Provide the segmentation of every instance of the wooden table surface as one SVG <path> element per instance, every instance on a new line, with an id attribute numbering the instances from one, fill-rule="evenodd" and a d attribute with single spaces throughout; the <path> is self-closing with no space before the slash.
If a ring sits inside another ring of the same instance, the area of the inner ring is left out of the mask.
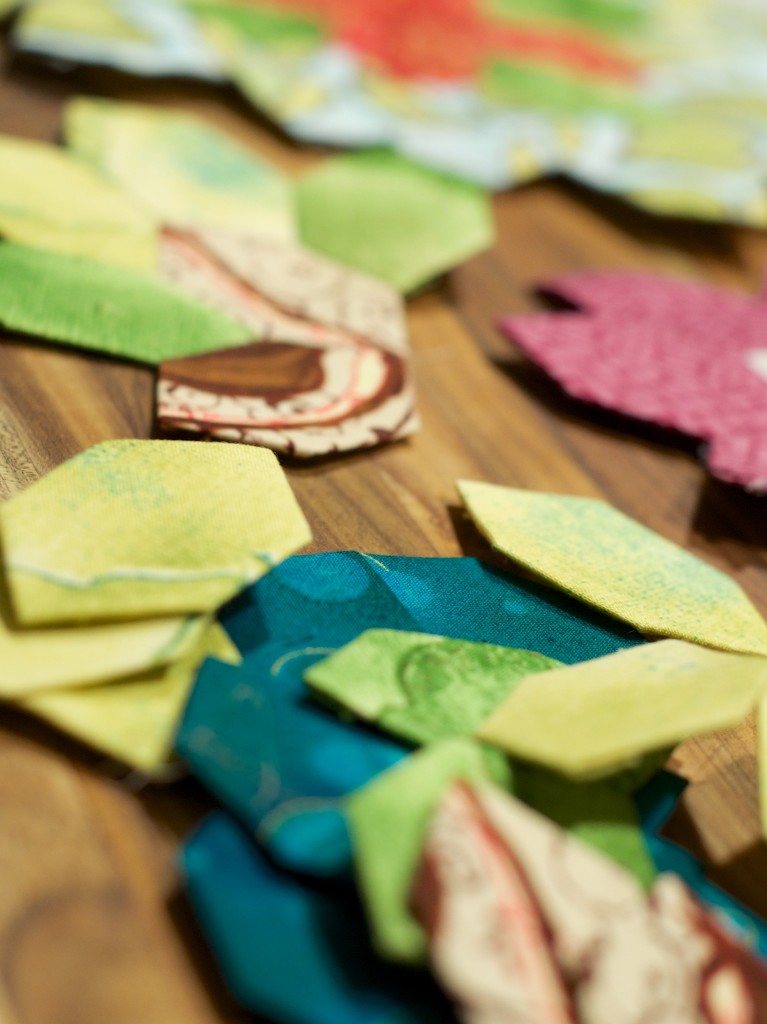
<path id="1" fill-rule="evenodd" d="M 291 482 L 314 530 L 313 551 L 344 549 L 419 556 L 490 555 L 458 508 L 453 482 L 460 477 L 539 489 L 604 497 L 628 514 L 733 575 L 767 614 L 766 502 L 711 481 L 696 458 L 694 444 L 571 401 L 499 337 L 494 325 L 501 313 L 533 309 L 530 283 L 552 274 L 584 268 L 650 269 L 697 276 L 730 286 L 757 290 L 767 254 L 767 236 L 744 230 L 655 219 L 623 204 L 558 181 L 538 184 L 496 198 L 498 244 L 407 304 L 423 429 L 413 440 L 368 453 L 286 468 Z M 2 710 L 0 725 L 0 1024 L 208 1024 L 251 1020 L 227 996 L 179 888 L 174 862 L 177 843 L 210 805 L 192 779 L 144 789 L 101 759 L 13 710 Z M 151 371 L 5 336 L 0 347 L 0 500 L 76 453 L 105 438 L 154 436 Z M 759 837 L 753 722 L 736 730 L 683 745 L 674 763 L 692 782 L 669 831 L 711 864 L 711 877 L 767 915 L 767 851 Z M 261 121 L 233 92 L 184 83 L 143 83 L 106 73 L 54 74 L 4 57 L 0 82 L 0 131 L 52 141 L 58 137 L 63 102 L 76 92 L 158 102 L 201 114 L 293 174 L 310 166 L 323 155 L 296 148 Z"/>

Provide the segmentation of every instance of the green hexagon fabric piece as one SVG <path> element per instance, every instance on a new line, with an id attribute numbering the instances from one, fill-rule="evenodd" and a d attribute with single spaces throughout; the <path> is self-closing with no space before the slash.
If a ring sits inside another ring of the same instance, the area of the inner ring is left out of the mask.
<path id="1" fill-rule="evenodd" d="M 310 540 L 310 530 L 273 452 L 248 446 L 188 442 L 123 440 L 100 443 L 68 461 L 0 507 L 0 524 L 9 592 L 17 621 L 26 626 L 210 612 Z"/>
<path id="2" fill-rule="evenodd" d="M 492 245 L 494 233 L 489 197 L 477 187 L 424 168 L 390 152 L 373 150 L 331 159 L 298 181 L 296 189 L 300 233 L 304 244 L 346 265 L 365 271 L 408 293 Z"/>
<path id="3" fill-rule="evenodd" d="M 303 677 L 317 694 L 401 737 L 415 743 L 429 743 L 442 739 L 470 734 L 525 676 L 558 667 L 561 663 L 538 653 L 511 648 L 423 634 L 390 630 L 368 630 L 330 657 L 312 666 Z"/>
<path id="4" fill-rule="evenodd" d="M 413 876 L 418 863 L 430 818 L 450 784 L 460 779 L 469 782 L 494 782 L 507 788 L 513 785 L 512 769 L 496 752 L 466 738 L 452 738 L 429 746 L 381 775 L 347 800 L 346 809 L 355 855 L 355 865 L 376 947 L 382 955 L 396 960 L 417 961 L 424 958 L 426 939 L 421 927 L 408 911 L 408 899 Z"/>
<path id="5" fill-rule="evenodd" d="M 736 653 L 767 654 L 767 624 L 739 585 L 731 578 L 602 501 L 588 498 L 548 494 L 477 482 L 459 481 L 457 487 L 471 518 L 496 549 L 559 588 L 650 635 L 673 637 Z"/>
<path id="6" fill-rule="evenodd" d="M 8 328 L 55 342 L 68 344 L 144 363 L 157 364 L 169 359 L 219 350 L 245 344 L 253 340 L 253 330 L 227 316 L 189 299 L 173 288 L 147 274 L 76 257 L 10 244 L 0 244 L 0 322 Z"/>

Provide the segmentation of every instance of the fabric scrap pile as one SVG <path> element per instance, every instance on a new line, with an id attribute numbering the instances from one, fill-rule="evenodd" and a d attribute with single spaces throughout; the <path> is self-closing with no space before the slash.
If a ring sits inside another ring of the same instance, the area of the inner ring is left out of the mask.
<path id="1" fill-rule="evenodd" d="M 767 625 L 733 580 L 601 502 L 464 482 L 458 486 L 472 519 L 498 549 L 555 587 L 535 583 L 465 558 L 405 558 L 345 552 L 293 557 L 247 589 L 223 611 L 221 621 L 243 656 L 239 666 L 207 660 L 198 676 L 174 743 L 180 756 L 222 805 L 187 842 L 182 857 L 190 897 L 229 987 L 244 1005 L 285 1024 L 366 1021 L 516 1019 L 622 1024 L 647 1002 L 659 1021 L 760 1020 L 767 1003 L 767 974 L 757 955 L 767 949 L 767 925 L 706 879 L 700 864 L 657 834 L 684 785 L 660 768 L 678 742 L 741 722 L 767 695 Z"/>
<path id="2" fill-rule="evenodd" d="M 417 0 L 196 0 L 7 0 L 1 8 L 21 10 L 12 30 L 16 50 L 64 64 L 98 64 L 145 76 L 185 75 L 213 82 L 232 81 L 249 100 L 300 141 L 352 147 L 386 146 L 422 163 L 495 190 L 561 171 L 597 189 L 618 194 L 657 212 L 767 225 L 767 201 L 762 170 L 767 141 L 763 68 L 767 59 L 767 15 L 762 5 L 740 0 Z"/>
<path id="3" fill-rule="evenodd" d="M 282 174 L 220 132 L 191 116 L 132 104 L 76 98 L 65 109 L 65 149 L 7 136 L 0 137 L 0 236 L 0 323 L 13 331 L 158 367 L 157 416 L 163 428 L 262 446 L 300 458 L 364 448 L 410 436 L 418 426 L 402 300 L 395 289 L 418 287 L 492 242 L 488 200 L 476 189 L 392 157 L 352 164 L 330 161 L 292 188 Z M 369 225 L 362 253 L 345 217 L 373 210 L 381 225 Z M 300 209 L 301 234 L 308 245 L 299 244 L 295 207 Z"/>
<path id="4" fill-rule="evenodd" d="M 4 585 L 0 597 L 0 695 L 117 760 L 151 775 L 162 774 L 172 755 L 174 733 L 200 665 L 209 657 L 234 665 L 241 661 L 239 652 L 216 618 L 218 609 L 233 596 L 311 540 L 310 530 L 274 455 L 266 449 L 185 443 L 179 441 L 105 441 L 71 459 L 3 504 L 0 513 Z"/>

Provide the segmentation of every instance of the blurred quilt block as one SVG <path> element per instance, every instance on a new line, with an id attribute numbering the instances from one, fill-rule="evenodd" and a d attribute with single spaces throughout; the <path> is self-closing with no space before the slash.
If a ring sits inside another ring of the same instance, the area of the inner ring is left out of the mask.
<path id="1" fill-rule="evenodd" d="M 284 175 L 228 135 L 195 116 L 146 105 L 80 97 L 69 102 L 65 111 L 64 138 L 69 151 L 111 180 L 159 224 L 183 228 L 195 226 L 230 230 L 244 234 L 253 233 L 264 239 L 292 240 L 295 235 L 292 188 Z"/>
<path id="2" fill-rule="evenodd" d="M 706 443 L 705 460 L 713 476 L 760 493 L 767 488 L 767 355 L 763 335 L 765 297 L 751 296 L 700 283 L 644 273 L 594 273 L 575 274 L 548 282 L 543 290 L 575 307 L 571 311 L 506 317 L 501 324 L 503 331 L 570 394 L 579 399 L 699 438 Z"/>
<path id="3" fill-rule="evenodd" d="M 232 81 L 248 100 L 298 140 L 332 146 L 390 147 L 406 158 L 488 188 L 501 189 L 553 173 L 566 173 L 590 186 L 620 195 L 655 212 L 765 226 L 767 211 L 762 165 L 767 136 L 761 67 L 765 59 L 765 12 L 758 3 L 732 5 L 731 0 L 702 0 L 694 5 L 694 31 L 690 31 L 690 0 L 632 3 L 621 0 L 593 0 L 575 5 L 561 0 L 427 0 L 369 0 L 277 0 L 243 3 L 231 0 L 38 0 L 25 6 L 13 29 L 15 48 L 63 63 L 96 63 L 143 75 L 189 75 L 208 81 Z"/>
<path id="4" fill-rule="evenodd" d="M 407 437 L 419 428 L 401 298 L 384 283 L 347 269 L 293 243 L 226 231 L 165 232 L 161 244 L 161 277 L 192 299 L 242 324 L 256 341 L 207 356 L 167 360 L 161 367 L 157 395 L 159 421 L 168 429 L 183 429 L 221 439 L 263 445 L 296 457 L 310 457 L 367 447 Z"/>
<path id="5" fill-rule="evenodd" d="M 248 343 L 253 334 L 245 325 L 189 299 L 151 275 L 69 255 L 44 251 L 8 243 L 0 243 L 0 322 L 9 329 L 60 344 L 70 345 L 138 362 L 156 364 L 168 358 L 218 350 Z"/>
<path id="6" fill-rule="evenodd" d="M 478 482 L 461 481 L 456 485 L 471 518 L 497 550 L 567 593 L 633 625 L 644 634 L 677 638 L 734 653 L 767 655 L 767 624 L 736 581 L 600 500 L 574 496 L 555 495 Z"/>
<path id="7" fill-rule="evenodd" d="M 477 730 L 476 736 L 519 757 L 554 768 L 574 778 L 591 777 L 632 763 L 641 755 L 675 745 L 690 736 L 735 726 L 749 715 L 767 689 L 767 659 L 750 655 L 734 655 L 674 640 L 666 640 L 522 680 L 507 698 Z"/>
<path id="8" fill-rule="evenodd" d="M 307 246 L 345 264 L 375 276 L 404 292 L 411 292 L 457 264 L 490 247 L 495 235 L 489 200 L 479 188 L 419 166 L 391 152 L 375 151 L 333 158 L 297 180 L 296 195 L 301 239 Z"/>
<path id="9" fill-rule="evenodd" d="M 22 627 L 211 612 L 312 538 L 309 528 L 274 454 L 264 449 L 180 442 L 123 440 L 102 442 L 73 458 L 5 503 L 0 511 L 0 523 L 8 587 L 15 618 Z"/>
<path id="10" fill-rule="evenodd" d="M 561 663 L 537 653 L 509 647 L 472 643 L 452 638 L 390 630 L 369 630 L 336 653 L 308 668 L 303 677 L 317 697 L 378 726 L 411 743 L 426 744 L 451 737 L 468 736 L 513 690 L 520 681 L 530 675 L 558 667 Z"/>
<path id="11" fill-rule="evenodd" d="M 446 990 L 453 996 L 461 1020 L 490 1022 L 523 1019 L 549 1024 L 624 1024 L 641 1019 L 678 1024 L 718 1024 L 724 1020 L 760 1021 L 767 1011 L 767 973 L 758 958 L 732 939 L 691 896 L 683 882 L 671 874 L 659 877 L 648 897 L 623 870 L 500 790 L 457 783 L 447 794 L 433 818 L 413 893 L 413 907 L 429 932 L 432 965 Z"/>
<path id="12" fill-rule="evenodd" d="M 134 270 L 153 271 L 157 260 L 157 237 L 151 218 L 119 188 L 111 184 L 92 168 L 61 148 L 30 140 L 3 135 L 0 139 L 0 234 L 11 241 L 44 250 L 83 257 Z M 10 271 L 3 269 L 2 278 L 6 277 Z"/>
<path id="13" fill-rule="evenodd" d="M 207 818 L 182 848 L 182 864 L 189 897 L 228 986 L 243 1006 L 280 1024 L 451 1024 L 455 1019 L 446 1001 L 427 974 L 395 967 L 377 958 L 371 947 L 360 908 L 352 890 L 317 887 L 278 871 L 236 822 L 220 812 Z"/>

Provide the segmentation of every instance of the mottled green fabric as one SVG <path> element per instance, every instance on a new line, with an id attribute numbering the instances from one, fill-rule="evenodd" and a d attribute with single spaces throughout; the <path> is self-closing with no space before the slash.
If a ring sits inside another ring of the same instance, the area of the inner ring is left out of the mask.
<path id="1" fill-rule="evenodd" d="M 410 292 L 491 245 L 495 236 L 488 196 L 480 188 L 418 166 L 389 151 L 367 151 L 329 160 L 299 180 L 296 187 L 300 235 L 306 245 L 347 265 L 365 271 L 402 291 Z"/>
<path id="2" fill-rule="evenodd" d="M 157 364 L 165 360 L 233 347 L 253 340 L 253 331 L 226 316 L 193 301 L 147 274 L 76 257 L 9 244 L 0 244 L 0 323 L 10 329 L 51 341 L 72 345 L 144 363 Z"/>
<path id="3" fill-rule="evenodd" d="M 429 820 L 449 784 L 459 779 L 469 782 L 493 781 L 507 789 L 514 783 L 511 768 L 498 753 L 468 739 L 450 739 L 427 747 L 381 775 L 348 799 L 346 809 L 354 849 L 356 869 L 376 947 L 382 955 L 396 960 L 417 961 L 424 958 L 427 943 L 422 929 L 409 912 L 408 901 L 412 877 L 419 860 Z"/>
<path id="4" fill-rule="evenodd" d="M 453 736 L 469 735 L 508 696 L 523 677 L 559 666 L 559 662 L 533 652 L 430 635 L 389 630 L 369 630 L 333 655 L 308 669 L 304 678 L 317 694 L 399 736 L 416 743 L 427 743 Z"/>

